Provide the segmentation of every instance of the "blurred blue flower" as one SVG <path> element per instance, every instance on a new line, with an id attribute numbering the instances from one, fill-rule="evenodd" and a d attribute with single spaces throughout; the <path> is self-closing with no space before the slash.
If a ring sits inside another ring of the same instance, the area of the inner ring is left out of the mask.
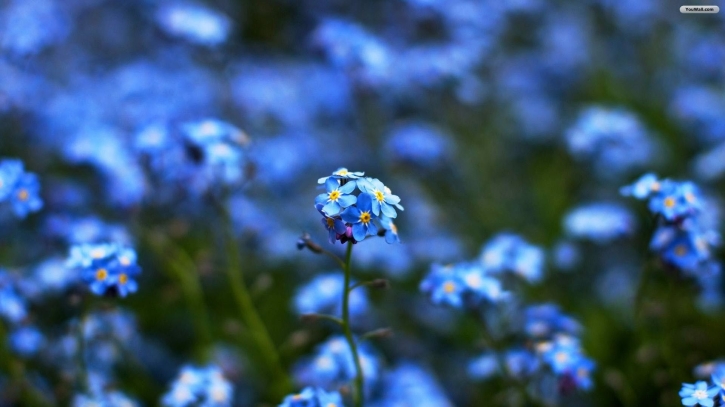
<path id="1" fill-rule="evenodd" d="M 563 334 L 559 334 L 551 341 L 537 344 L 537 351 L 541 356 L 544 362 L 550 367 L 552 371 L 566 383 L 572 381 L 575 386 L 584 390 L 588 390 L 592 387 L 591 372 L 595 367 L 595 363 L 584 356 L 578 339 L 572 336 Z"/>
<path id="2" fill-rule="evenodd" d="M 8 321 L 15 324 L 20 322 L 26 318 L 28 312 L 25 298 L 20 295 L 16 287 L 15 278 L 6 271 L 0 268 L 0 315 Z"/>
<path id="3" fill-rule="evenodd" d="M 5 4 L 0 16 L 0 47 L 11 53 L 23 56 L 40 52 L 45 47 L 65 40 L 71 29 L 71 23 L 65 6 L 60 6 L 51 0 L 35 0 L 31 1 L 19 0 L 11 0 Z"/>
<path id="4" fill-rule="evenodd" d="M 344 275 L 340 272 L 318 274 L 314 279 L 296 290 L 293 300 L 295 312 L 301 315 L 311 313 L 341 315 L 341 299 L 344 283 Z M 369 306 L 365 287 L 359 287 L 349 293 L 349 311 L 351 316 L 360 316 L 366 313 Z"/>
<path id="5" fill-rule="evenodd" d="M 597 174 L 606 178 L 613 178 L 623 174 L 630 170 L 650 163 L 654 156 L 656 145 L 646 129 L 634 114 L 626 110 L 619 108 L 612 109 L 598 106 L 593 106 L 584 110 L 571 128 L 565 134 L 567 145 L 570 152 L 575 158 L 592 163 Z"/>
<path id="6" fill-rule="evenodd" d="M 396 243 L 400 243 L 400 239 L 398 233 L 398 227 L 394 224 L 393 220 L 383 215 L 378 219 L 382 228 L 385 230 L 384 236 L 386 243 L 391 244 Z"/>
<path id="7" fill-rule="evenodd" d="M 91 291 L 98 296 L 107 295 L 124 297 L 130 293 L 134 293 L 138 288 L 137 282 L 133 279 L 140 275 L 141 269 L 136 263 L 136 253 L 131 249 L 112 244 L 82 244 L 71 247 L 70 255 L 66 263 L 67 267 L 76 270 L 84 281 L 88 284 Z"/>
<path id="8" fill-rule="evenodd" d="M 182 367 L 176 379 L 171 385 L 170 390 L 162 397 L 161 404 L 167 407 L 215 406 L 216 407 L 231 406 L 233 390 L 231 383 L 224 377 L 221 371 L 218 367 L 211 365 L 204 367 L 198 367 L 187 365 Z"/>
<path id="9" fill-rule="evenodd" d="M 369 404 L 374 407 L 403 406 L 430 407 L 452 407 L 453 405 L 436 379 L 433 374 L 416 363 L 410 362 L 403 362 L 386 373 L 385 378 L 382 384 L 383 393 L 379 400 Z"/>
<path id="10" fill-rule="evenodd" d="M 515 273 L 531 283 L 535 283 L 541 280 L 543 276 L 543 271 L 545 256 L 543 249 L 539 247 L 527 243 L 524 239 L 517 235 L 509 233 L 500 233 L 489 240 L 483 247 L 480 258 L 485 271 L 494 274 L 509 271 Z"/>
<path id="11" fill-rule="evenodd" d="M 474 358 L 468 363 L 467 372 L 470 377 L 476 380 L 485 380 L 501 372 L 500 371 L 496 354 L 492 352 L 488 352 Z"/>
<path id="12" fill-rule="evenodd" d="M 341 395 L 335 391 L 327 392 L 323 389 L 311 387 L 306 387 L 299 393 L 286 396 L 282 403 L 278 407 L 344 407 Z"/>
<path id="13" fill-rule="evenodd" d="M 11 332 L 9 338 L 9 343 L 12 350 L 16 353 L 24 357 L 28 357 L 35 354 L 44 347 L 46 341 L 44 335 L 35 327 L 29 326 L 25 326 L 16 329 Z"/>
<path id="14" fill-rule="evenodd" d="M 693 169 L 699 177 L 705 180 L 714 180 L 721 177 L 725 172 L 725 143 L 721 143 L 694 158 Z"/>
<path id="15" fill-rule="evenodd" d="M 718 394 L 719 387 L 715 386 L 709 386 L 707 382 L 703 381 L 699 381 L 694 384 L 683 383 L 679 394 L 682 399 L 682 406 L 695 406 L 712 407 L 714 406 L 714 402 L 713 398 Z"/>
<path id="16" fill-rule="evenodd" d="M 164 31 L 173 36 L 181 37 L 193 43 L 208 46 L 217 46 L 226 40 L 231 30 L 231 20 L 219 12 L 198 4 L 186 2 L 167 2 L 161 4 L 156 13 L 156 21 Z"/>
<path id="17" fill-rule="evenodd" d="M 438 168 L 446 163 L 452 157 L 453 145 L 449 136 L 436 126 L 420 121 L 413 121 L 395 126 L 386 137 L 385 150 L 392 161 L 415 166 L 421 169 L 427 169 Z"/>
<path id="18" fill-rule="evenodd" d="M 531 338 L 540 340 L 553 338 L 556 334 L 568 334 L 575 335 L 580 333 L 582 329 L 581 325 L 577 321 L 561 312 L 557 305 L 548 303 L 549 304 L 534 305 L 527 307 L 524 311 L 524 332 Z"/>
<path id="19" fill-rule="evenodd" d="M 451 306 L 455 308 L 474 307 L 484 303 L 494 303 L 506 299 L 510 293 L 504 291 L 500 281 L 485 274 L 485 270 L 476 263 L 457 263 L 457 264 L 442 266 L 437 264 L 433 264 L 429 273 L 421 282 L 419 288 L 435 304 L 442 304 Z"/>
<path id="20" fill-rule="evenodd" d="M 624 196 L 630 196 L 641 200 L 649 198 L 654 193 L 660 191 L 662 185 L 655 173 L 646 173 L 631 185 L 625 186 L 620 189 L 620 193 Z"/>
<path id="21" fill-rule="evenodd" d="M 139 407 L 138 403 L 119 391 L 98 391 L 91 394 L 78 394 L 74 396 L 72 403 L 72 407 L 96 407 L 100 406 L 104 407 L 108 406 L 119 407 Z"/>
<path id="22" fill-rule="evenodd" d="M 570 211 L 565 215 L 564 226 L 569 235 L 578 238 L 588 239 L 600 244 L 607 243 L 612 241 L 619 237 L 628 235 L 635 229 L 635 221 L 633 216 L 627 208 L 619 204 L 604 202 L 599 202 L 580 206 Z"/>
<path id="23" fill-rule="evenodd" d="M 301 385 L 319 387 L 329 391 L 349 383 L 356 375 L 355 364 L 348 344 L 343 336 L 334 336 L 316 348 L 315 355 L 298 363 L 293 372 L 296 381 Z M 358 354 L 365 381 L 365 391 L 368 395 L 376 388 L 381 378 L 381 362 L 367 342 L 360 342 L 358 346 Z"/>
<path id="24" fill-rule="evenodd" d="M 581 260 L 581 254 L 579 249 L 573 242 L 567 241 L 560 241 L 554 246 L 552 256 L 555 266 L 562 270 L 570 271 L 577 266 Z"/>
<path id="25" fill-rule="evenodd" d="M 14 159 L 4 159 L 0 161 L 0 202 L 8 199 L 16 216 L 20 218 L 25 218 L 29 213 L 38 211 L 42 208 L 43 202 L 39 195 L 40 186 L 36 174 L 25 172 L 22 161 Z"/>

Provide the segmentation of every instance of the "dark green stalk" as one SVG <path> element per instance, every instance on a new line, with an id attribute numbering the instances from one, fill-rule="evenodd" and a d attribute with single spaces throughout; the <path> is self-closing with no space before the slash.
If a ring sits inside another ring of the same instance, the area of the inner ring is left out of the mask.
<path id="1" fill-rule="evenodd" d="M 364 378 L 362 368 L 359 357 L 356 343 L 351 331 L 349 311 L 349 294 L 351 290 L 350 284 L 351 282 L 351 259 L 353 243 L 349 240 L 347 248 L 344 265 L 344 287 L 342 295 L 342 328 L 350 348 L 354 362 L 356 371 L 356 376 L 354 380 L 353 399 L 353 407 L 362 407 L 364 404 Z"/>

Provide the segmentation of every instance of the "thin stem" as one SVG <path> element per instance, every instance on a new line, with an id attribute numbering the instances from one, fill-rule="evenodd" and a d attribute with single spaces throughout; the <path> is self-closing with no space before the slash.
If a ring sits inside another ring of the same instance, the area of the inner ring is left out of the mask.
<path id="1" fill-rule="evenodd" d="M 199 274 L 195 263 L 186 251 L 178 247 L 171 242 L 162 234 L 153 237 L 144 235 L 149 245 L 159 257 L 164 257 L 169 269 L 180 283 L 185 298 L 188 303 L 189 308 L 193 316 L 192 320 L 203 352 L 207 351 L 212 342 L 212 338 L 210 325 L 203 296 L 203 291 L 198 277 Z"/>
<path id="2" fill-rule="evenodd" d="M 364 378 L 362 368 L 359 357 L 356 343 L 351 331 L 349 309 L 349 294 L 351 290 L 350 284 L 351 280 L 351 259 L 353 243 L 349 240 L 346 253 L 344 267 L 344 287 L 342 295 L 342 327 L 351 351 L 356 371 L 356 376 L 354 381 L 353 402 L 353 407 L 362 407 L 364 404 Z"/>
<path id="3" fill-rule="evenodd" d="M 243 322 L 247 327 L 256 346 L 260 356 L 274 378 L 273 392 L 277 393 L 275 397 L 280 399 L 292 390 L 292 385 L 289 377 L 282 366 L 278 353 L 269 333 L 252 300 L 249 292 L 242 277 L 241 261 L 235 238 L 231 229 L 229 217 L 226 208 L 221 207 L 224 217 L 224 227 L 228 265 L 226 269 L 233 295 Z"/>

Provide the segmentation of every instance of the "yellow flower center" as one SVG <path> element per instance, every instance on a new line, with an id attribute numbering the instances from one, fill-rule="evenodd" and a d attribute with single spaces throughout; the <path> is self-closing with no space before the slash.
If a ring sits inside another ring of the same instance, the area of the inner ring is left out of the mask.
<path id="1" fill-rule="evenodd" d="M 694 203 L 696 200 L 696 196 L 695 198 L 694 194 L 688 192 L 688 193 L 685 194 L 685 199 L 690 203 Z"/>
<path id="2" fill-rule="evenodd" d="M 22 189 L 18 191 L 17 195 L 18 199 L 22 201 L 26 201 L 29 197 L 29 194 L 27 190 L 26 189 Z"/>
<path id="3" fill-rule="evenodd" d="M 102 268 L 101 268 L 97 270 L 95 276 L 96 280 L 101 281 L 105 280 L 108 276 L 108 273 L 106 269 Z"/>
<path id="4" fill-rule="evenodd" d="M 675 200 L 671 197 L 667 197 L 664 201 L 664 206 L 668 208 L 672 208 L 675 204 Z"/>
<path id="5" fill-rule="evenodd" d="M 342 169 L 338 171 L 337 170 L 336 175 L 343 176 L 347 176 L 349 172 L 345 169 Z"/>
<path id="6" fill-rule="evenodd" d="M 561 351 L 556 353 L 555 356 L 556 361 L 562 363 L 568 360 L 568 354 L 565 352 Z"/>
<path id="7" fill-rule="evenodd" d="M 293 400 L 298 400 L 302 399 L 302 395 L 300 394 L 296 394 L 293 396 Z"/>
<path id="8" fill-rule="evenodd" d="M 330 192 L 328 197 L 330 201 L 336 201 L 340 198 L 341 194 L 338 190 L 333 190 L 335 191 Z"/>
<path id="9" fill-rule="evenodd" d="M 368 224 L 371 220 L 371 216 L 369 212 L 361 212 L 360 217 L 360 221 L 364 224 Z"/>
<path id="10" fill-rule="evenodd" d="M 334 226 L 334 219 L 330 218 L 326 218 L 326 221 L 328 228 L 333 228 Z"/>
<path id="11" fill-rule="evenodd" d="M 708 398 L 707 393 L 705 390 L 697 389 L 699 390 L 695 390 L 693 394 L 693 397 L 697 399 L 703 399 Z"/>
<path id="12" fill-rule="evenodd" d="M 443 287 L 444 292 L 449 293 L 450 293 L 454 292 L 456 287 L 454 283 L 449 281 L 444 284 Z"/>
<path id="13" fill-rule="evenodd" d="M 127 283 L 128 281 L 128 276 L 124 273 L 122 273 L 119 277 L 119 283 L 122 284 L 122 285 Z"/>
<path id="14" fill-rule="evenodd" d="M 105 250 L 102 249 L 102 248 L 99 248 L 95 249 L 90 253 L 91 257 L 98 259 L 104 257 L 105 255 Z"/>
<path id="15" fill-rule="evenodd" d="M 686 246 L 684 245 L 678 245 L 675 249 L 675 254 L 680 257 L 685 255 L 688 251 Z"/>
<path id="16" fill-rule="evenodd" d="M 374 196 L 377 201 L 380 202 L 384 202 L 385 199 L 384 194 L 384 193 L 378 190 L 375 190 L 374 192 Z"/>

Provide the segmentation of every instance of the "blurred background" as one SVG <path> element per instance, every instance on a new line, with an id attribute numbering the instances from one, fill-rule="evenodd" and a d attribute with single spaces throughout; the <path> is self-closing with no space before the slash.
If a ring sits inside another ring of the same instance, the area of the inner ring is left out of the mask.
<path id="1" fill-rule="evenodd" d="M 184 363 L 217 363 L 234 387 L 234 406 L 277 405 L 282 399 L 250 342 L 224 268 L 229 267 L 226 230 L 231 228 L 248 292 L 280 353 L 281 366 L 296 378 L 290 390 L 303 387 L 299 364 L 338 330 L 333 324 L 300 322 L 295 297 L 314 277 L 341 272 L 333 260 L 295 247 L 303 231 L 324 247 L 342 256 L 341 244 L 330 245 L 314 204 L 319 179 L 342 167 L 381 179 L 406 206 L 396 219 L 401 245 L 370 239 L 355 246 L 352 269 L 356 279 L 389 278 L 390 290 L 367 289 L 364 312 L 352 317 L 357 332 L 389 326 L 395 334 L 373 341 L 381 366 L 393 378 L 400 367 L 415 365 L 439 397 L 428 396 L 428 406 L 517 405 L 509 398 L 510 383 L 499 376 L 479 377 L 469 371 L 469 362 L 486 350 L 480 322 L 460 310 L 432 304 L 418 286 L 433 265 L 478 260 L 484 244 L 501 232 L 515 233 L 542 252 L 541 281 L 516 285 L 519 304 L 554 303 L 581 325 L 581 346 L 596 364 L 591 390 L 539 399 L 541 405 L 593 406 L 680 405 L 680 383 L 694 381 L 697 366 L 725 356 L 722 284 L 717 274 L 698 281 L 662 264 L 647 246 L 658 222 L 643 202 L 621 196 L 620 189 L 647 172 L 696 183 L 709 203 L 703 213 L 717 232 L 725 168 L 725 14 L 679 14 L 679 2 L 654 0 L 516 1 L 463 0 L 309 1 L 1 0 L 0 13 L 0 159 L 18 159 L 38 178 L 43 205 L 24 217 L 0 205 L 1 304 L 5 338 L 0 365 L 0 396 L 4 405 L 67 405 L 78 393 L 78 343 L 73 340 L 78 323 L 96 314 L 102 335 L 88 334 L 99 345 L 87 359 L 98 365 L 99 387 L 119 390 L 145 405 L 157 405 Z M 73 244 L 114 242 L 135 248 L 141 268 L 137 291 L 125 298 L 95 298 L 64 264 Z M 403 397 L 396 404 L 383 398 L 373 406 L 424 406 Z M 26 310 L 21 317 L 8 317 L 19 303 Z M 500 346 L 513 346 L 517 338 L 505 336 Z"/>

